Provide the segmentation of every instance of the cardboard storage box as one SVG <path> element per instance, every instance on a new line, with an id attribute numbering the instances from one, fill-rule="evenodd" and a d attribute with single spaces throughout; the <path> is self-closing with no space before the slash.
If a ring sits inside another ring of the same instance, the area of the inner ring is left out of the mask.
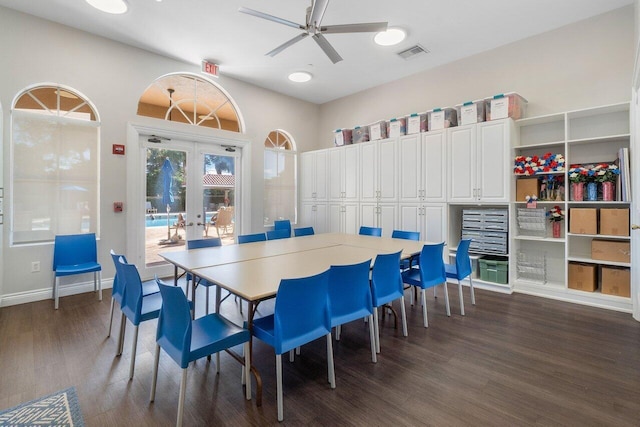
<path id="1" fill-rule="evenodd" d="M 568 265 L 568 288 L 584 291 L 593 292 L 597 289 L 597 270 L 595 264 L 586 264 L 570 262 Z"/>
<path id="2" fill-rule="evenodd" d="M 620 262 L 630 263 L 630 242 L 628 241 L 592 239 L 591 258 L 597 260 Z"/>
<path id="3" fill-rule="evenodd" d="M 624 297 L 630 297 L 630 269 L 605 266 L 601 266 L 601 293 L 606 294 Z"/>
<path id="4" fill-rule="evenodd" d="M 516 201 L 526 201 L 526 196 L 532 196 L 539 197 L 539 188 L 540 190 L 539 182 L 537 177 L 530 178 L 518 178 L 516 181 Z"/>
<path id="5" fill-rule="evenodd" d="M 487 121 L 507 118 L 508 117 L 516 120 L 524 117 L 526 112 L 527 100 L 518 94 L 513 92 L 511 93 L 499 94 L 486 99 L 486 119 Z"/>
<path id="6" fill-rule="evenodd" d="M 605 235 L 625 236 L 629 236 L 629 208 L 601 208 L 599 214 L 600 214 L 599 233 Z"/>
<path id="7" fill-rule="evenodd" d="M 576 234 L 597 234 L 597 210 L 594 208 L 570 208 L 569 213 L 569 218 L 570 222 L 569 227 L 569 232 Z"/>

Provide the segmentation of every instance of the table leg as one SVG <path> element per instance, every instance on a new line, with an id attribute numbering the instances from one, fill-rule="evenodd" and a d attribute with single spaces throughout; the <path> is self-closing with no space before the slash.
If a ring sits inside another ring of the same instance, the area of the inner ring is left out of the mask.
<path id="1" fill-rule="evenodd" d="M 215 306 L 215 313 L 220 313 L 221 297 L 221 290 L 220 286 L 216 286 Z"/>
<path id="2" fill-rule="evenodd" d="M 177 286 L 178 284 L 178 266 L 176 265 L 174 265 L 174 286 Z"/>
<path id="3" fill-rule="evenodd" d="M 257 306 L 254 302 L 248 301 L 247 325 L 251 335 L 249 343 L 249 347 L 250 357 L 253 362 L 253 348 L 252 344 L 253 338 L 252 334 L 253 320 Z M 256 405 L 261 407 L 262 403 L 262 382 L 261 377 L 259 373 L 252 363 L 251 370 L 254 375 L 256 379 Z"/>

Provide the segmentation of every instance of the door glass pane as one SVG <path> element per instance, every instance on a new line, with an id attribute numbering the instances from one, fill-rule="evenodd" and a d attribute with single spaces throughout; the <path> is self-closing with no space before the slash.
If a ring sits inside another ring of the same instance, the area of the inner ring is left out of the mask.
<path id="1" fill-rule="evenodd" d="M 204 231 L 204 237 L 220 237 L 223 245 L 234 243 L 235 235 L 235 227 L 236 205 L 235 201 L 236 191 L 236 170 L 235 157 L 215 154 L 204 154 L 203 169 L 203 194 L 202 203 L 207 225 Z"/>
<path id="2" fill-rule="evenodd" d="M 145 231 L 145 264 L 148 266 L 165 262 L 157 253 L 185 249 L 186 227 L 186 220 L 188 216 L 186 211 L 187 189 L 187 156 L 185 151 L 152 148 L 148 148 L 146 152 L 146 186 Z"/>

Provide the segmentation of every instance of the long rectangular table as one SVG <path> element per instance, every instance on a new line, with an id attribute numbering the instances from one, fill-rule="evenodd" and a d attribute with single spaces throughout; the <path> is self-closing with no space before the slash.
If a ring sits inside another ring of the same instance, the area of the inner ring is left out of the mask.
<path id="1" fill-rule="evenodd" d="M 275 297 L 281 279 L 304 277 L 320 273 L 333 265 L 353 264 L 370 260 L 373 266 L 376 255 L 401 251 L 401 258 L 406 259 L 419 254 L 425 242 L 388 238 L 332 233 L 293 238 L 193 250 L 163 253 L 159 255 L 175 266 L 175 280 L 177 285 L 178 269 L 182 269 L 197 277 L 216 284 L 216 311 L 219 310 L 221 288 L 247 301 L 248 305 L 247 323 L 251 330 L 256 307 L 263 300 Z M 252 365 L 251 369 L 256 379 L 256 397 L 257 405 L 261 404 L 262 387 L 259 373 Z M 230 353 L 242 364 L 244 360 L 235 354 Z"/>

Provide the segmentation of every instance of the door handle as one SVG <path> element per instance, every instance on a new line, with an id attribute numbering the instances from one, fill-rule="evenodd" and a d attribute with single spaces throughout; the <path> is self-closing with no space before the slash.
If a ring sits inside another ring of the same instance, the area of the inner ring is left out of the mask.
<path id="1" fill-rule="evenodd" d="M 197 224 L 195 225 L 201 226 L 205 226 L 206 224 L 205 223 L 197 222 Z"/>
<path id="2" fill-rule="evenodd" d="M 192 222 L 190 222 L 185 225 L 187 226 L 192 226 L 195 224 Z"/>
<path id="3" fill-rule="evenodd" d="M 636 230 L 640 229 L 640 226 L 636 224 L 632 224 L 631 227 L 632 230 Z"/>

